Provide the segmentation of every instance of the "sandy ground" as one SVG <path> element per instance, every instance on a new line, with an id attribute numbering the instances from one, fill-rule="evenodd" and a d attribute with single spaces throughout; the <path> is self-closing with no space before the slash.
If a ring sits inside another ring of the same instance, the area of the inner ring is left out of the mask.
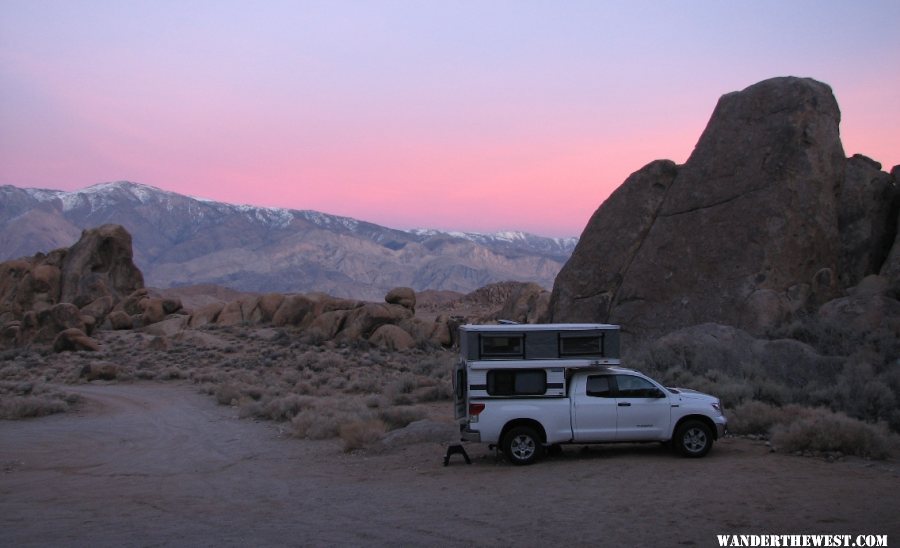
<path id="1" fill-rule="evenodd" d="M 90 403 L 76 413 L 22 421 L 0 421 L 0 546 L 262 546 L 331 545 L 509 546 L 580 545 L 716 546 L 716 533 L 803 534 L 888 534 L 890 543 L 900 542 L 900 473 L 895 463 L 836 462 L 770 453 L 762 442 L 725 438 L 706 459 L 690 460 L 677 457 L 657 445 L 567 448 L 564 454 L 528 467 L 512 467 L 482 445 L 468 446 L 474 462 L 468 467 L 456 456 L 449 467 L 442 466 L 444 447 L 437 444 L 411 445 L 380 454 L 344 454 L 337 441 L 315 442 L 291 439 L 279 431 L 279 424 L 236 419 L 235 410 L 217 405 L 185 384 L 115 384 L 75 387 Z"/>

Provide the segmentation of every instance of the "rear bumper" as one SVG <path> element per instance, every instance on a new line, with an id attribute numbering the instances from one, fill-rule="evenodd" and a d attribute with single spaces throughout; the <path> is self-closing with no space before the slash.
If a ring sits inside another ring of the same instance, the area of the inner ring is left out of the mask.
<path id="1" fill-rule="evenodd" d="M 460 435 L 461 441 L 477 442 L 481 442 L 481 433 L 477 431 L 471 430 L 464 425 L 460 425 Z"/>

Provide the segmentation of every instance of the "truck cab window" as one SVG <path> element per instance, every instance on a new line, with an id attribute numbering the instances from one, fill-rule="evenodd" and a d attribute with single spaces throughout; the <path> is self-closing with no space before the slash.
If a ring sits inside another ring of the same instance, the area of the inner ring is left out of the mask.
<path id="1" fill-rule="evenodd" d="M 618 388 L 618 397 L 623 398 L 656 398 L 659 391 L 652 383 L 642 378 L 629 375 L 617 375 L 616 380 Z"/>
<path id="2" fill-rule="evenodd" d="M 609 376 L 591 376 L 587 378 L 586 389 L 586 393 L 588 396 L 601 397 L 612 397 L 612 392 L 610 388 Z"/>

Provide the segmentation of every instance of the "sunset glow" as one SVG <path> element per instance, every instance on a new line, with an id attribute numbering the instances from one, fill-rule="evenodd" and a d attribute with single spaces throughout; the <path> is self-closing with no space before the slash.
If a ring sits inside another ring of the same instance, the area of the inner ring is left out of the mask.
<path id="1" fill-rule="evenodd" d="M 842 137 L 846 154 L 863 153 L 882 163 L 885 170 L 900 162 L 900 3 L 892 1 L 626 2 L 561 2 L 267 1 L 121 2 L 117 0 L 3 0 L 0 13 L 0 184 L 72 190 L 107 181 L 128 180 L 221 201 L 324 211 L 399 228 L 423 227 L 473 231 L 522 230 L 549 236 L 578 236 L 593 211 L 628 175 L 656 158 L 685 162 L 720 96 L 776 75 L 810 76 L 831 85 L 842 109 Z"/>

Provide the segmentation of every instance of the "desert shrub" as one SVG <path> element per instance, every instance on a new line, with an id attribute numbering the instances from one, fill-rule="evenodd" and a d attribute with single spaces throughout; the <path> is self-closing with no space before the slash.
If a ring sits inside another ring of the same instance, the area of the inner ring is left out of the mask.
<path id="1" fill-rule="evenodd" d="M 341 376 L 335 376 L 328 378 L 327 383 L 328 388 L 335 390 L 342 390 L 346 386 L 347 382 L 345 378 Z"/>
<path id="2" fill-rule="evenodd" d="M 789 414 L 798 412 L 795 407 L 788 409 L 772 405 L 765 402 L 751 400 L 744 402 L 732 409 L 726 409 L 726 414 L 728 418 L 728 426 L 729 432 L 740 435 L 755 435 L 768 436 L 772 427 L 789 419 Z"/>
<path id="3" fill-rule="evenodd" d="M 449 382 L 439 383 L 430 386 L 424 387 L 416 391 L 415 396 L 417 401 L 421 402 L 444 401 L 451 399 L 453 392 Z"/>
<path id="4" fill-rule="evenodd" d="M 320 346 L 329 340 L 327 333 L 320 328 L 316 327 L 312 327 L 303 331 L 303 332 L 300 338 L 300 342 L 305 345 Z"/>
<path id="5" fill-rule="evenodd" d="M 295 383 L 292 390 L 294 392 L 301 395 L 308 395 L 315 394 L 316 389 L 314 385 L 308 382 L 304 381 L 300 381 Z"/>
<path id="6" fill-rule="evenodd" d="M 782 405 L 794 401 L 789 388 L 785 385 L 771 378 L 757 377 L 751 380 L 749 384 L 752 391 L 752 395 L 753 399 L 771 403 L 777 405 Z"/>
<path id="7" fill-rule="evenodd" d="M 776 449 L 787 452 L 822 453 L 837 452 L 848 455 L 855 455 L 867 458 L 882 459 L 887 458 L 890 453 L 891 434 L 883 427 L 865 423 L 842 414 L 818 408 L 806 410 L 789 423 L 775 425 L 772 429 L 772 442 Z"/>
<path id="8" fill-rule="evenodd" d="M 311 439 L 325 439 L 338 437 L 341 425 L 349 423 L 369 420 L 375 418 L 372 412 L 358 401 L 334 400 L 319 400 L 316 406 L 302 410 L 291 419 L 292 432 L 295 437 Z"/>
<path id="9" fill-rule="evenodd" d="M 241 392 L 239 386 L 233 383 L 222 383 L 216 389 L 214 394 L 218 403 L 222 405 L 231 405 L 239 401 L 241 397 Z"/>
<path id="10" fill-rule="evenodd" d="M 426 413 L 423 408 L 416 406 L 393 406 L 379 410 L 379 417 L 385 424 L 389 431 L 402 428 L 415 421 L 425 418 Z"/>
<path id="11" fill-rule="evenodd" d="M 437 352 L 433 350 L 422 355 L 415 357 L 412 369 L 416 373 L 434 378 L 438 378 L 451 375 L 455 358 L 455 354 L 446 352 Z"/>
<path id="12" fill-rule="evenodd" d="M 7 380 L 11 380 L 25 378 L 28 374 L 26 368 L 18 364 L 10 364 L 0 368 L 0 379 Z"/>
<path id="13" fill-rule="evenodd" d="M 67 411 L 71 405 L 79 401 L 80 397 L 76 394 L 68 393 L 51 388 L 39 383 L 27 382 L 1 382 L 0 387 L 0 419 L 18 419 L 39 417 Z"/>
<path id="14" fill-rule="evenodd" d="M 845 411 L 851 416 L 870 421 L 889 420 L 897 407 L 897 389 L 895 377 L 895 373 L 891 371 L 877 372 L 876 367 L 859 354 L 846 361 L 830 393 L 833 399 L 831 407 Z"/>
<path id="15" fill-rule="evenodd" d="M 29 396 L 22 396 L 5 398 L 0 405 L 0 418 L 5 419 L 16 419 L 40 417 L 52 414 L 64 412 L 68 409 L 68 405 L 64 401 L 45 395 Z"/>
<path id="16" fill-rule="evenodd" d="M 363 448 L 376 442 L 381 439 L 386 430 L 385 424 L 381 420 L 374 419 L 350 422 L 343 424 L 339 427 L 339 436 L 344 443 L 344 450 L 347 452 Z"/>
<path id="17" fill-rule="evenodd" d="M 376 394 L 380 392 L 383 385 L 375 375 L 359 375 L 347 384 L 344 389 L 345 392 L 351 394 Z"/>
<path id="18" fill-rule="evenodd" d="M 289 420 L 303 410 L 313 408 L 315 403 L 315 399 L 309 396 L 305 396 L 296 394 L 289 394 L 273 398 L 264 404 L 263 409 L 264 416 L 272 420 Z"/>
<path id="19" fill-rule="evenodd" d="M 295 369 L 288 369 L 282 372 L 281 377 L 282 382 L 291 385 L 295 384 L 301 380 L 300 372 Z"/>
<path id="20" fill-rule="evenodd" d="M 405 394 L 411 394 L 419 385 L 417 379 L 411 375 L 402 375 L 398 380 L 392 383 L 391 388 L 394 392 Z"/>
<path id="21" fill-rule="evenodd" d="M 205 370 L 192 371 L 189 373 L 189 377 L 195 384 L 207 384 L 211 383 L 213 384 L 223 382 L 224 376 L 220 372 L 203 369 Z"/>
<path id="22" fill-rule="evenodd" d="M 246 399 L 240 402 L 238 410 L 238 416 L 241 418 L 266 418 L 264 404 L 258 401 Z"/>
<path id="23" fill-rule="evenodd" d="M 187 378 L 188 374 L 185 372 L 175 367 L 167 367 L 160 373 L 159 378 L 166 380 L 175 380 Z"/>

